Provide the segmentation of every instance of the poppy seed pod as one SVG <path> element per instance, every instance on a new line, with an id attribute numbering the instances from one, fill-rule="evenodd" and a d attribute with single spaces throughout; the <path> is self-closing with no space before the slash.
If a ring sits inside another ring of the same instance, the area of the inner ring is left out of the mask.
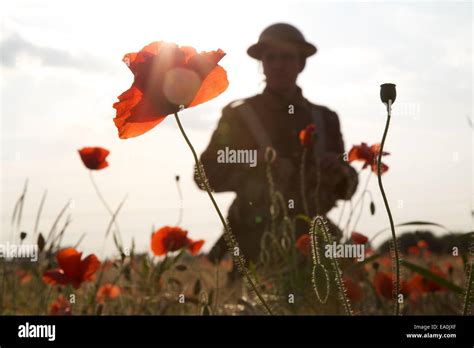
<path id="1" fill-rule="evenodd" d="M 266 149 L 265 154 L 265 161 L 268 163 L 273 163 L 275 160 L 277 155 L 275 149 L 270 146 L 269 145 Z"/>
<path id="2" fill-rule="evenodd" d="M 391 83 L 386 83 L 381 85 L 380 96 L 381 100 L 384 104 L 388 104 L 388 101 L 391 100 L 391 104 L 395 103 L 396 95 L 396 85 Z"/>

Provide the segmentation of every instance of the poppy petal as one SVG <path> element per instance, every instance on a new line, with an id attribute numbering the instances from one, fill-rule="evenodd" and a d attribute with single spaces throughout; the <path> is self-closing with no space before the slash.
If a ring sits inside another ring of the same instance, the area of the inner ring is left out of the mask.
<path id="1" fill-rule="evenodd" d="M 363 291 L 359 284 L 355 282 L 351 279 L 344 276 L 343 280 L 347 293 L 348 298 L 353 302 L 357 302 L 361 300 L 363 296 Z"/>
<path id="2" fill-rule="evenodd" d="M 195 241 L 191 242 L 191 243 L 188 248 L 192 255 L 197 255 L 201 249 L 204 243 L 204 240 L 198 240 L 200 241 Z"/>
<path id="3" fill-rule="evenodd" d="M 366 244 L 368 241 L 368 237 L 360 233 L 354 231 L 353 233 L 352 231 L 351 237 L 352 241 L 357 244 Z"/>
<path id="4" fill-rule="evenodd" d="M 388 299 L 392 299 L 393 295 L 393 277 L 392 273 L 379 272 L 375 275 L 374 280 L 374 286 L 378 294 Z"/>
<path id="5" fill-rule="evenodd" d="M 381 165 L 381 174 L 383 174 L 388 171 L 389 167 L 387 165 L 382 162 Z M 373 163 L 372 166 L 372 172 L 377 173 L 378 171 L 377 163 Z"/>
<path id="6" fill-rule="evenodd" d="M 97 257 L 93 254 L 92 254 L 88 256 L 81 262 L 80 268 L 81 276 L 81 281 L 86 281 L 93 280 L 95 274 L 99 268 L 101 263 L 100 262 Z"/>
<path id="7" fill-rule="evenodd" d="M 153 56 L 158 55 L 162 47 L 177 47 L 177 45 L 172 43 L 168 43 L 163 41 L 156 41 L 149 44 L 142 48 L 139 52 L 133 53 L 129 53 L 125 54 L 122 60 L 129 67 L 131 71 L 135 74 L 139 65 L 139 64 L 143 63 L 148 59 Z"/>
<path id="8" fill-rule="evenodd" d="M 165 116 L 157 114 L 151 103 L 144 97 L 142 92 L 132 84 L 130 89 L 118 96 L 119 102 L 114 103 L 113 107 L 117 110 L 116 117 L 114 118 L 114 122 L 117 128 L 121 139 L 125 139 L 138 136 L 152 129 L 163 120 Z"/>
<path id="9" fill-rule="evenodd" d="M 72 279 L 77 278 L 80 276 L 81 261 L 80 261 L 82 254 L 73 248 L 68 248 L 60 251 L 57 255 L 57 260 L 60 267 L 64 272 L 65 276 Z"/>
<path id="10" fill-rule="evenodd" d="M 187 107 L 192 107 L 206 102 L 218 96 L 226 90 L 229 84 L 226 71 L 220 66 L 216 66 L 207 76 L 202 83 L 197 93 L 192 101 Z"/>
<path id="11" fill-rule="evenodd" d="M 353 146 L 349 152 L 348 157 L 348 162 L 350 162 L 361 159 L 359 152 L 359 146 Z"/>
<path id="12" fill-rule="evenodd" d="M 225 55 L 224 51 L 220 50 L 207 52 L 202 52 L 191 57 L 189 59 L 187 62 L 187 67 L 193 70 L 199 74 L 203 78 L 210 74 L 211 71 L 216 67 L 218 63 Z"/>
<path id="13" fill-rule="evenodd" d="M 185 62 L 188 62 L 193 56 L 197 54 L 197 53 L 196 49 L 190 46 L 181 46 L 180 49 L 184 54 L 185 60 Z"/>
<path id="14" fill-rule="evenodd" d="M 153 252 L 156 256 L 160 256 L 165 255 L 167 251 L 165 246 L 163 242 L 163 234 L 157 232 L 156 232 L 152 235 L 151 242 L 151 248 Z"/>
<path id="15" fill-rule="evenodd" d="M 296 242 L 296 247 L 302 254 L 306 256 L 310 255 L 311 251 L 311 242 L 310 235 L 308 234 L 304 234 L 300 236 Z"/>
<path id="16" fill-rule="evenodd" d="M 110 153 L 109 151 L 103 148 L 99 147 L 84 147 L 78 151 L 83 162 L 86 167 L 92 170 L 99 170 L 107 167 L 108 165 L 106 158 Z"/>
<path id="17" fill-rule="evenodd" d="M 47 284 L 54 285 L 60 284 L 58 285 L 66 285 L 68 282 L 68 278 L 61 269 L 57 268 L 59 269 L 55 269 L 44 272 L 42 277 L 43 281 Z"/>

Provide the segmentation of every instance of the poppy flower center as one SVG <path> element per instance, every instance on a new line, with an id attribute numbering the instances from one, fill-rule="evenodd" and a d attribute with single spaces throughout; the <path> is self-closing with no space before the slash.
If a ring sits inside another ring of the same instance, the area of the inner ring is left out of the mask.
<path id="1" fill-rule="evenodd" d="M 186 106 L 190 104 L 196 95 L 201 85 L 201 79 L 197 73 L 188 69 L 178 67 L 170 70 L 165 74 L 163 86 L 163 92 L 168 101 L 173 104 Z"/>

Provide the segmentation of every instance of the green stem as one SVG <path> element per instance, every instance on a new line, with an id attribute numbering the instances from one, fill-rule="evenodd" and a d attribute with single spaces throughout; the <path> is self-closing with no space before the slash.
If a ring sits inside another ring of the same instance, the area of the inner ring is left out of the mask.
<path id="1" fill-rule="evenodd" d="M 337 225 L 340 229 L 341 228 L 341 224 L 342 218 L 345 210 L 346 202 L 348 201 L 344 200 L 342 206 L 338 220 Z"/>
<path id="2" fill-rule="evenodd" d="M 361 194 L 358 198 L 355 204 L 351 208 L 351 210 L 348 219 L 344 228 L 344 230 L 348 237 L 349 238 L 351 232 L 349 228 L 350 223 L 352 219 L 354 213 L 364 196 L 366 191 L 367 191 L 368 184 L 370 180 L 372 171 L 369 171 L 364 187 L 364 188 Z"/>
<path id="3" fill-rule="evenodd" d="M 232 244 L 235 238 L 232 233 L 219 208 L 214 198 L 208 185 L 199 160 L 195 150 L 186 133 L 181 123 L 177 113 L 174 113 L 175 118 L 179 128 L 187 144 L 191 151 L 195 161 L 197 167 L 197 171 L 199 178 L 211 201 L 219 217 L 224 228 L 225 232 L 228 237 L 228 241 Z M 271 316 L 273 314 L 271 310 L 263 298 L 249 275 L 244 262 L 242 260 L 243 256 L 241 250 L 237 249 L 239 250 L 240 257 L 236 257 L 237 262 L 239 265 L 239 270 L 245 278 L 252 289 L 264 307 Z M 231 250 L 232 255 L 234 250 Z M 235 240 L 234 244 L 237 242 Z"/>
<path id="4" fill-rule="evenodd" d="M 351 230 L 349 231 L 355 231 L 362 214 L 364 206 L 364 201 L 366 193 L 371 197 L 372 202 L 373 202 L 373 198 L 371 193 L 372 192 L 367 189 L 363 191 L 362 196 L 361 207 L 360 207 L 358 216 Z"/>
<path id="5" fill-rule="evenodd" d="M 397 238 L 395 232 L 394 224 L 391 212 L 389 205 L 383 186 L 381 176 L 381 171 L 382 155 L 384 146 L 390 123 L 391 113 L 391 99 L 387 106 L 387 119 L 385 129 L 383 135 L 381 144 L 378 155 L 377 164 L 377 174 L 379 187 L 384 201 L 385 206 L 389 219 L 392 235 L 392 239 L 395 258 L 396 283 L 395 286 L 395 315 L 400 315 L 400 304 L 398 299 L 400 292 L 400 262 L 397 243 Z"/>
<path id="6" fill-rule="evenodd" d="M 183 203 L 183 198 L 182 191 L 180 185 L 179 178 L 177 181 L 176 179 L 176 184 L 179 197 L 180 206 L 179 211 L 178 221 L 176 224 L 176 226 L 180 226 L 181 223 L 183 218 L 183 212 L 184 208 Z"/>
<path id="7" fill-rule="evenodd" d="M 470 262 L 467 266 L 467 282 L 466 286 L 464 302 L 463 307 L 463 315 L 465 316 L 469 314 L 469 309 L 471 304 L 472 290 L 474 280 L 473 275 L 473 263 L 472 257 Z"/>
<path id="8" fill-rule="evenodd" d="M 90 170 L 89 173 L 90 179 L 95 190 L 98 196 L 102 203 L 113 219 L 113 222 L 116 228 L 116 235 L 119 242 L 122 247 L 123 245 L 119 227 L 114 214 L 112 210 L 104 198 L 99 189 L 97 185 L 93 176 L 92 170 Z M 107 237 L 107 232 L 103 242 L 102 253 L 104 252 L 105 240 Z"/>
<path id="9" fill-rule="evenodd" d="M 315 214 L 318 215 L 320 214 L 320 203 L 319 196 L 321 180 L 320 161 L 318 156 L 315 160 L 316 164 L 316 169 L 317 167 L 316 174 L 316 180 L 315 197 L 316 205 Z"/>
<path id="10" fill-rule="evenodd" d="M 339 264 L 334 254 L 332 252 L 330 258 L 335 274 L 335 282 L 339 289 L 341 302 L 347 315 L 352 316 L 353 314 L 350 301 L 347 295 L 347 291 L 344 284 L 343 279 L 342 272 L 340 268 Z M 312 230 L 315 235 L 319 231 L 321 231 L 326 244 L 331 244 L 333 240 L 329 232 L 326 222 L 322 216 L 318 215 L 312 219 Z"/>
<path id="11" fill-rule="evenodd" d="M 305 167 L 306 161 L 307 149 L 308 148 L 304 147 L 302 153 L 300 168 L 300 186 L 302 199 L 303 209 L 304 213 L 308 216 L 309 216 L 309 211 L 307 202 L 306 198 L 305 179 Z"/>

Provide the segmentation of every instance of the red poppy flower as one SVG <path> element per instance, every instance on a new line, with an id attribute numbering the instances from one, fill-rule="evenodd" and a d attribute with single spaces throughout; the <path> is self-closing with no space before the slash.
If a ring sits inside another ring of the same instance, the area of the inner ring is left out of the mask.
<path id="1" fill-rule="evenodd" d="M 395 290 L 394 275 L 393 273 L 381 272 L 377 272 L 374 278 L 374 287 L 376 291 L 379 295 L 384 297 L 388 299 L 393 299 L 394 294 Z M 400 294 L 406 297 L 410 296 L 411 291 L 411 287 L 409 283 L 401 279 L 400 286 Z"/>
<path id="2" fill-rule="evenodd" d="M 436 292 L 441 291 L 446 291 L 446 288 L 433 281 L 426 278 L 419 274 L 416 274 L 410 279 L 408 283 L 410 289 L 412 293 L 412 298 L 416 298 L 424 293 Z M 431 269 L 432 272 L 446 279 L 446 274 L 444 274 L 438 267 L 434 266 Z"/>
<path id="3" fill-rule="evenodd" d="M 408 253 L 411 255 L 417 256 L 420 255 L 420 249 L 416 246 L 410 246 L 408 249 Z"/>
<path id="4" fill-rule="evenodd" d="M 197 53 L 193 47 L 180 47 L 173 43 L 160 41 L 150 43 L 137 53 L 129 53 L 124 56 L 123 60 L 134 74 L 134 81 L 130 89 L 121 94 L 118 101 L 113 106 L 116 110 L 115 124 L 118 129 L 120 138 L 124 139 L 138 136 L 148 131 L 157 125 L 168 115 L 177 112 L 183 107 L 188 108 L 204 103 L 218 96 L 228 88 L 227 72 L 218 63 L 226 54 L 221 50 Z"/>
<path id="5" fill-rule="evenodd" d="M 151 248 L 154 254 L 158 256 L 164 255 L 168 252 L 171 252 L 186 248 L 190 251 L 192 255 L 196 255 L 200 250 L 204 242 L 203 240 L 195 241 L 192 240 L 187 237 L 188 232 L 178 227 L 165 226 L 156 231 L 152 236 L 151 241 Z"/>
<path id="6" fill-rule="evenodd" d="M 106 299 L 114 299 L 120 296 L 121 292 L 120 287 L 117 286 L 109 283 L 102 285 L 98 290 L 96 295 L 96 299 L 97 303 L 104 304 Z"/>
<path id="7" fill-rule="evenodd" d="M 362 289 L 359 284 L 353 281 L 350 278 L 344 277 L 343 281 L 346 289 L 348 298 L 353 302 L 357 302 L 361 300 L 363 296 L 363 292 Z"/>
<path id="8" fill-rule="evenodd" d="M 428 243 L 424 240 L 420 240 L 417 242 L 417 246 L 421 249 L 426 249 L 428 247 Z"/>
<path id="9" fill-rule="evenodd" d="M 70 315 L 72 314 L 72 307 L 70 303 L 65 297 L 63 294 L 60 294 L 57 299 L 53 301 L 50 305 L 49 310 L 49 315 L 53 315 L 53 316 L 57 315 L 61 316 Z"/>
<path id="10" fill-rule="evenodd" d="M 22 269 L 18 269 L 16 272 L 16 273 L 19 278 L 19 284 L 22 285 L 28 284 L 32 279 L 32 276 L 30 272 L 26 270 Z"/>
<path id="11" fill-rule="evenodd" d="M 377 272 L 374 278 L 374 287 L 376 291 L 379 295 L 384 297 L 388 299 L 392 299 L 393 297 L 393 276 L 391 273 L 381 272 Z"/>
<path id="12" fill-rule="evenodd" d="M 108 167 L 108 163 L 106 159 L 110 152 L 104 148 L 98 147 L 85 147 L 78 151 L 83 162 L 86 167 L 92 170 L 99 170 Z"/>
<path id="13" fill-rule="evenodd" d="M 361 145 L 354 145 L 349 152 L 348 157 L 348 162 L 357 161 L 364 161 L 363 169 L 370 165 L 373 173 L 377 173 L 377 164 L 378 154 L 380 151 L 380 144 L 375 144 L 369 147 L 366 143 L 362 142 Z M 382 162 L 381 165 L 381 173 L 384 173 L 390 168 Z M 389 153 L 384 151 L 381 156 L 389 155 Z"/>
<path id="14" fill-rule="evenodd" d="M 445 262 L 445 267 L 450 275 L 453 273 L 454 268 L 451 262 Z"/>
<path id="15" fill-rule="evenodd" d="M 353 233 L 352 231 L 351 237 L 352 241 L 357 244 L 366 244 L 368 241 L 368 237 L 360 233 L 354 231 Z"/>
<path id="16" fill-rule="evenodd" d="M 391 267 L 392 261 L 391 257 L 388 255 L 384 255 L 378 259 L 378 263 L 382 266 L 385 267 Z"/>
<path id="17" fill-rule="evenodd" d="M 310 124 L 306 126 L 306 128 L 300 131 L 299 136 L 300 142 L 303 147 L 308 148 L 309 148 L 313 146 L 315 142 L 316 130 L 316 125 L 314 124 Z"/>
<path id="18" fill-rule="evenodd" d="M 62 285 L 71 284 L 76 289 L 80 287 L 83 282 L 89 281 L 93 280 L 96 272 L 100 266 L 100 262 L 94 254 L 89 255 L 85 259 L 81 260 L 82 254 L 73 248 L 67 248 L 57 253 L 57 261 L 59 265 L 59 268 L 44 272 L 43 277 L 43 281 L 48 284 L 54 285 L 57 284 Z"/>
<path id="19" fill-rule="evenodd" d="M 304 234 L 300 236 L 296 242 L 296 247 L 302 255 L 309 256 L 311 252 L 311 242 L 310 235 L 308 234 Z"/>

